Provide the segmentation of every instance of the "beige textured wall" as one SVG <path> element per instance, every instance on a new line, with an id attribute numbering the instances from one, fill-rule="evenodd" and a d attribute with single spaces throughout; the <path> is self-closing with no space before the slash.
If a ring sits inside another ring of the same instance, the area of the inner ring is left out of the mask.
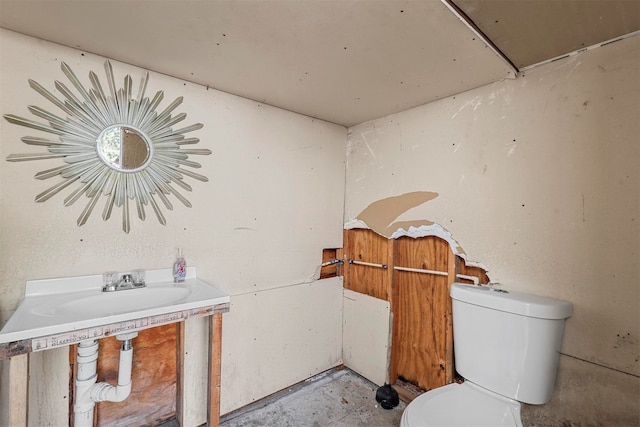
<path id="1" fill-rule="evenodd" d="M 243 387 L 255 380 L 254 370 L 244 370 L 248 365 L 260 370 L 262 386 L 256 389 L 264 395 L 340 363 L 340 334 L 341 286 L 312 280 L 321 260 L 322 248 L 341 247 L 346 128 L 271 107 L 152 72 L 147 93 L 165 90 L 163 108 L 180 95 L 185 101 L 176 111 L 188 113 L 184 124 L 203 123 L 205 127 L 191 135 L 202 139 L 197 148 L 210 148 L 214 154 L 196 157 L 210 181 L 206 184 L 187 178 L 194 191 L 185 195 L 194 206 L 188 209 L 175 200 L 173 212 L 166 212 L 167 226 L 158 224 L 150 208 L 145 223 L 132 216 L 132 230 L 127 236 L 121 230 L 119 209 L 107 223 L 100 218 L 103 202 L 99 203 L 86 226 L 76 227 L 76 220 L 86 204 L 82 200 L 70 207 L 64 207 L 62 201 L 69 191 L 44 203 L 34 203 L 34 196 L 55 183 L 33 179 L 35 172 L 60 165 L 59 160 L 15 163 L 5 162 L 6 155 L 39 150 L 19 142 L 23 135 L 39 135 L 36 131 L 8 124 L 3 118 L 0 127 L 0 290 L 0 325 L 4 324 L 23 297 L 26 280 L 100 273 L 106 270 L 126 271 L 135 268 L 163 268 L 172 265 L 175 246 L 183 246 L 188 264 L 197 266 L 199 275 L 231 295 L 232 312 L 223 316 L 223 411 L 228 411 L 262 396 L 248 396 Z M 29 77 L 53 91 L 55 79 L 67 83 L 59 62 L 67 62 L 85 85 L 89 85 L 88 73 L 95 70 L 105 87 L 103 58 L 0 29 L 0 113 L 29 117 L 28 104 L 57 110 L 27 85 Z M 54 426 L 65 422 L 67 395 L 48 393 L 48 401 L 32 401 L 31 423 L 47 422 Z M 39 386 L 56 378 L 50 371 L 65 355 L 60 356 L 33 354 L 37 373 L 32 377 L 31 396 L 40 396 Z M 289 315 L 291 324 L 303 325 L 307 328 L 267 328 L 262 331 L 259 352 L 249 342 L 257 328 L 282 321 L 283 315 Z M 142 70 L 112 61 L 119 87 L 125 74 L 132 74 L 135 95 Z M 0 376 L 0 414 L 7 414 L 8 378 L 5 361 Z M 298 358 L 293 350 L 303 341 L 314 358 Z M 274 360 L 288 364 L 288 370 L 273 371 L 269 369 Z M 229 370 L 238 354 L 243 362 L 230 379 Z M 299 309 L 312 301 L 321 311 Z M 275 302 L 285 308 L 270 310 Z M 261 316 L 246 316 L 255 310 Z"/>
<path id="2" fill-rule="evenodd" d="M 640 173 L 640 37 L 635 37 L 533 69 L 514 80 L 507 80 L 350 128 L 348 141 L 345 221 L 351 221 L 372 202 L 414 191 L 433 191 L 439 196 L 399 216 L 400 221 L 432 220 L 449 230 L 471 260 L 485 264 L 493 281 L 501 281 L 507 288 L 569 300 L 574 304 L 574 315 L 567 321 L 561 369 L 570 364 L 566 359 L 587 361 L 571 364 L 573 370 L 560 373 L 558 386 L 567 411 L 549 410 L 545 416 L 597 426 L 599 420 L 588 420 L 586 406 L 597 405 L 602 425 L 638 425 L 638 393 L 640 321 Z M 618 394 L 626 411 L 617 411 L 604 399 L 598 399 L 602 388 L 629 391 Z"/>
<path id="3" fill-rule="evenodd" d="M 593 425 L 638 424 L 639 230 L 640 43 L 636 37 L 530 71 L 526 75 L 351 128 L 349 138 L 343 128 L 152 73 L 150 90 L 164 89 L 167 101 L 182 95 L 189 123 L 202 122 L 206 127 L 197 134 L 214 155 L 200 159 L 210 183 L 193 182 L 192 210 L 177 204 L 164 228 L 149 217 L 143 224 L 134 218 L 131 234 L 123 235 L 117 218 L 104 223 L 97 214 L 81 229 L 74 225 L 83 205 L 64 208 L 59 196 L 41 205 L 33 202 L 34 195 L 50 185 L 31 178 L 37 171 L 58 165 L 55 161 L 16 164 L 0 161 L 0 324 L 4 323 L 20 301 L 27 279 L 93 274 L 107 269 L 158 268 L 171 264 L 175 245 L 184 246 L 189 264 L 198 266 L 199 275 L 232 294 L 232 312 L 225 315 L 223 346 L 223 413 L 340 362 L 340 307 L 342 296 L 339 280 L 312 281 L 323 247 L 341 247 L 342 203 L 346 200 L 345 221 L 353 219 L 372 202 L 412 191 L 437 191 L 438 197 L 401 215 L 398 220 L 433 220 L 450 231 L 472 260 L 484 263 L 493 278 L 514 289 L 567 299 L 574 303 L 575 315 L 568 321 L 556 395 L 550 405 L 527 412 L 540 425 L 557 425 L 562 421 Z M 65 80 L 58 63 L 64 59 L 84 81 L 90 69 L 102 76 L 102 58 L 0 30 L 0 112 L 29 116 L 26 105 L 50 106 L 25 83 L 29 77 L 51 88 L 53 80 Z M 64 351 L 34 355 L 31 423 L 63 424 L 67 405 L 63 381 L 49 371 L 64 367 Z M 0 128 L 0 157 L 29 150 L 18 138 L 30 132 L 2 121 Z M 0 373 L 0 414 L 6 414 L 7 376 L 5 362 Z M 118 77 L 130 72 L 136 83 L 141 70 L 114 62 Z M 348 164 L 346 195 L 342 192 L 346 139 Z M 600 398 L 603 392 L 616 398 L 616 406 Z M 203 332 L 195 328 L 190 335 L 195 341 Z M 35 385 L 46 380 L 46 388 Z"/>

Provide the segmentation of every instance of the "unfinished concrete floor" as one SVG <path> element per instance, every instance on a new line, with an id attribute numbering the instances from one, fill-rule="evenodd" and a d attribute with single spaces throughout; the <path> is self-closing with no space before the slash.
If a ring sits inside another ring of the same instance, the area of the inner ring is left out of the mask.
<path id="1" fill-rule="evenodd" d="M 398 407 L 391 410 L 385 410 L 374 400 L 378 386 L 347 368 L 339 370 L 331 370 L 226 415 L 221 418 L 221 427 L 256 427 L 260 426 L 295 427 L 352 427 L 359 426 L 374 427 L 399 426 L 401 416 L 406 404 L 401 401 Z"/>
<path id="2" fill-rule="evenodd" d="M 397 407 L 391 410 L 385 410 L 374 400 L 378 386 L 349 369 L 345 368 L 330 370 L 221 417 L 220 427 L 395 427 L 399 426 L 402 413 L 407 404 L 401 401 Z M 164 423 L 159 427 L 179 427 L 178 422 L 174 419 Z"/>

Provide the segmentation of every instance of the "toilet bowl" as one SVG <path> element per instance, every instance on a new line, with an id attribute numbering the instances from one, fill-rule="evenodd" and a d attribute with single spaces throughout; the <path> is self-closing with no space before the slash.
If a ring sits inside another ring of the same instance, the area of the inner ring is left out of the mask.
<path id="1" fill-rule="evenodd" d="M 400 427 L 438 427 L 442 426 L 455 427 L 522 427 L 520 415 L 521 404 L 517 401 L 498 395 L 469 382 L 465 382 L 461 384 L 453 383 L 422 394 L 412 401 L 403 412 Z"/>
<path id="2" fill-rule="evenodd" d="M 520 415 L 521 402 L 532 404 L 544 404 L 552 398 L 565 322 L 572 312 L 572 305 L 568 302 L 550 298 L 496 289 L 486 286 L 474 286 L 454 283 L 450 292 L 452 300 L 455 362 L 456 370 L 466 381 L 461 384 L 451 384 L 431 390 L 417 397 L 406 407 L 401 420 L 401 427 L 487 426 L 496 427 L 523 427 Z"/>

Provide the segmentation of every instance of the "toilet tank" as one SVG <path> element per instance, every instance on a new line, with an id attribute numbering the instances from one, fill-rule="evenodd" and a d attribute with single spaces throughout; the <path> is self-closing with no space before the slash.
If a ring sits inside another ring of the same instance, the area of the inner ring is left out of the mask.
<path id="1" fill-rule="evenodd" d="M 529 404 L 543 404 L 552 399 L 565 321 L 572 313 L 572 303 L 560 300 L 515 292 L 509 292 L 484 286 L 477 286 L 454 283 L 451 288 L 450 294 L 452 298 L 455 360 L 456 371 L 468 381 L 509 398 Z"/>

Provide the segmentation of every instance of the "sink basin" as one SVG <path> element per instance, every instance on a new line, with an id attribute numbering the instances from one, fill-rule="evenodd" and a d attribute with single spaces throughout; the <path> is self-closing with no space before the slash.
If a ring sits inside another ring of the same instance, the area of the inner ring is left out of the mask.
<path id="1" fill-rule="evenodd" d="M 177 284 L 172 283 L 172 269 L 146 270 L 146 288 L 124 290 L 112 292 L 102 292 L 102 275 L 27 281 L 24 300 L 0 332 L 0 345 L 29 339 L 34 350 L 66 345 L 93 337 L 98 338 L 125 330 L 131 332 L 163 324 L 178 322 L 193 316 L 212 315 L 215 308 L 218 312 L 228 311 L 230 297 L 211 285 L 197 278 L 195 267 L 189 267 L 185 282 Z"/>
<path id="2" fill-rule="evenodd" d="M 56 304 L 52 304 L 48 301 L 32 309 L 32 313 L 36 315 L 47 316 L 89 315 L 96 316 L 114 315 L 127 312 L 144 310 L 178 303 L 186 298 L 191 292 L 190 288 L 174 286 L 157 286 L 111 292 L 96 292 L 91 295 L 84 296 Z"/>

